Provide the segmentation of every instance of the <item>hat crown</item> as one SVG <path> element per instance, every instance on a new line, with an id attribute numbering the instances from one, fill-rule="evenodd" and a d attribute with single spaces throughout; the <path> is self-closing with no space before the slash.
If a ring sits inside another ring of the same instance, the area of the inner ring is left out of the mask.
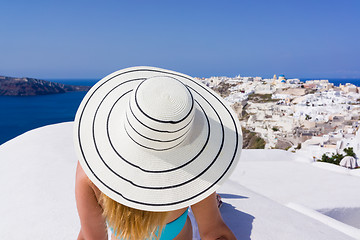
<path id="1" fill-rule="evenodd" d="M 147 79 L 140 83 L 134 92 L 135 102 L 138 108 L 151 118 L 161 121 L 168 122 L 178 122 L 185 118 L 190 113 L 193 103 L 192 95 L 185 85 L 179 81 L 169 77 L 162 77 L 160 76 Z"/>
<path id="2" fill-rule="evenodd" d="M 163 76 L 159 76 L 146 79 L 139 84 L 134 90 L 130 98 L 129 106 L 126 113 L 127 119 L 125 122 L 125 129 L 131 139 L 139 145 L 148 149 L 161 151 L 170 149 L 178 145 L 184 140 L 192 125 L 194 113 L 194 100 L 192 95 L 188 88 L 181 82 L 170 77 Z"/>

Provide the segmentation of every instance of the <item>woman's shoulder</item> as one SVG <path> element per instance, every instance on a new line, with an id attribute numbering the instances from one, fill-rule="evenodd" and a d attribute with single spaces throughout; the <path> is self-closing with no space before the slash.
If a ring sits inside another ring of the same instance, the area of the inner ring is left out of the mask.
<path id="1" fill-rule="evenodd" d="M 82 168 L 79 162 L 78 161 L 76 172 L 76 191 L 78 190 L 86 193 L 89 195 L 95 195 L 97 200 L 98 201 L 100 197 L 100 191 L 92 182 L 88 177 Z"/>
<path id="2" fill-rule="evenodd" d="M 81 166 L 79 162 L 78 161 L 76 172 L 76 185 L 80 187 L 89 187 L 93 189 L 95 193 L 96 192 L 99 191 L 97 187 L 93 184 L 84 171 Z"/>
<path id="3" fill-rule="evenodd" d="M 78 162 L 76 170 L 76 182 L 78 183 L 82 182 L 80 183 L 86 183 L 90 182 L 89 178 L 87 176 L 81 166 L 79 162 Z"/>

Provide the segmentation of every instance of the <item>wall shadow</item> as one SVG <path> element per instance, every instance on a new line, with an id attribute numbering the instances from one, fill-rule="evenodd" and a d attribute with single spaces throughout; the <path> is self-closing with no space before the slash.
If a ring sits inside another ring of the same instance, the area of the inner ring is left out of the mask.
<path id="1" fill-rule="evenodd" d="M 223 203 L 220 209 L 223 218 L 227 225 L 232 231 L 238 239 L 245 240 L 251 240 L 251 238 L 252 224 L 255 218 L 255 217 L 251 215 L 238 210 L 232 205 L 223 201 Z M 228 198 L 247 199 L 247 197 L 237 196 L 239 195 L 225 194 L 219 194 L 221 195 L 223 199 Z"/>

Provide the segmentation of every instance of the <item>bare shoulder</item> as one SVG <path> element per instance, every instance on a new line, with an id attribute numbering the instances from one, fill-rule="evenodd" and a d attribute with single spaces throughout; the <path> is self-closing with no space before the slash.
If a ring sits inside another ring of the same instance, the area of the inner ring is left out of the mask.
<path id="1" fill-rule="evenodd" d="M 95 195 L 98 200 L 100 193 L 100 192 L 98 188 L 93 184 L 84 171 L 81 166 L 79 162 L 78 161 L 76 172 L 76 191 L 81 190 L 79 191 L 83 191 L 86 189 L 88 193 L 90 192 Z M 92 191 L 89 191 L 90 190 Z"/>
<path id="2" fill-rule="evenodd" d="M 81 226 L 81 230 L 79 235 L 79 239 L 85 238 L 86 239 L 107 239 L 107 235 L 106 226 L 105 220 L 102 215 L 102 209 L 98 202 L 98 196 L 97 192 L 94 188 L 94 186 L 85 173 L 81 167 L 81 166 L 78 162 L 76 173 L 75 194 L 78 212 L 80 218 Z"/>
<path id="3" fill-rule="evenodd" d="M 78 205 L 86 202 L 85 200 L 93 198 L 96 195 L 94 190 L 92 186 L 93 185 L 92 183 L 85 173 L 81 166 L 79 162 L 78 161 L 76 172 L 75 185 L 75 189 L 76 199 L 78 203 Z"/>
<path id="4" fill-rule="evenodd" d="M 79 181 L 90 181 L 82 168 L 79 162 L 78 161 L 76 172 L 76 182 Z"/>

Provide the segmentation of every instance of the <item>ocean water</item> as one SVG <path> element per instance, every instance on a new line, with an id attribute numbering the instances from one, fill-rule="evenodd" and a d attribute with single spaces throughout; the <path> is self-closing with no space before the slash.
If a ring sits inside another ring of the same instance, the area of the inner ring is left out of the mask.
<path id="1" fill-rule="evenodd" d="M 25 96 L 21 97 L 5 96 L 0 96 L 0 144 L 1 144 L 23 133 L 32 129 L 51 124 L 69 121 L 73 121 L 78 107 L 86 92 L 70 92 L 62 94 L 47 95 L 41 96 Z M 55 81 L 67 84 L 71 84 L 91 86 L 95 84 L 96 80 L 57 80 Z"/>
<path id="2" fill-rule="evenodd" d="M 5 142 L 27 131 L 46 125 L 69 121 L 73 121 L 78 107 L 86 92 L 70 92 L 68 93 L 51 95 L 39 96 L 16 97 L 4 96 L 0 96 L 0 144 Z M 51 81 L 67 84 L 93 86 L 97 80 L 93 79 L 51 79 Z M 337 87 L 340 83 L 344 84 L 348 82 L 360 87 L 360 79 L 329 79 L 329 81 L 334 83 Z"/>

